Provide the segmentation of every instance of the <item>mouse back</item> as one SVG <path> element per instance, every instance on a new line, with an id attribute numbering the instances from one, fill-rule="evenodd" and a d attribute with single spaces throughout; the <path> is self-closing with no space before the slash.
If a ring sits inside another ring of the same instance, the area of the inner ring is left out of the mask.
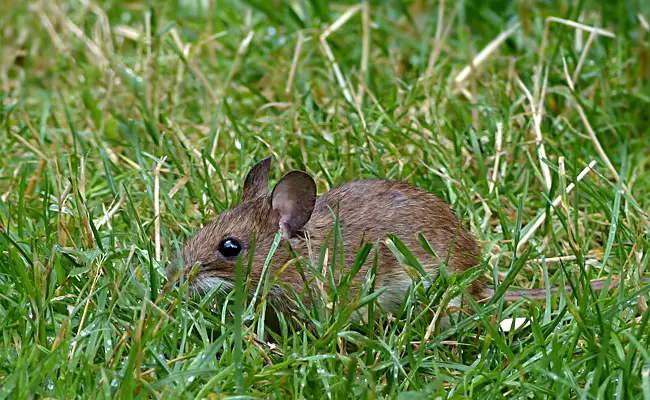
<path id="1" fill-rule="evenodd" d="M 405 289 L 412 283 L 404 268 L 385 242 L 389 234 L 394 234 L 404 243 L 425 269 L 433 277 L 437 276 L 440 263 L 446 263 L 449 272 L 461 272 L 480 263 L 480 249 L 473 235 L 461 225 L 457 216 L 445 202 L 429 192 L 400 181 L 373 179 L 354 181 L 344 184 L 325 193 L 317 200 L 312 216 L 306 227 L 312 241 L 319 245 L 324 242 L 334 223 L 332 212 L 338 213 L 346 268 L 352 265 L 358 249 L 364 242 L 376 243 L 378 254 L 377 279 L 381 286 L 397 287 L 395 297 L 401 297 Z M 437 255 L 433 257 L 423 248 L 418 239 L 419 233 L 425 237 Z M 470 294 L 480 297 L 483 287 L 482 282 L 478 281 L 469 288 Z M 361 280 L 372 265 L 371 256 L 356 277 Z M 293 243 L 294 247 L 301 248 L 301 243 Z"/>

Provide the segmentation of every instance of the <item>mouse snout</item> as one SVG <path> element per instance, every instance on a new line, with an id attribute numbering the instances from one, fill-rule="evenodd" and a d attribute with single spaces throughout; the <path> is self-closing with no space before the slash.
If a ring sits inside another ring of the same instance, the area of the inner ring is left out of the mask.
<path id="1" fill-rule="evenodd" d="M 166 270 L 166 275 L 168 282 L 169 280 L 170 282 L 174 275 L 179 269 L 179 264 L 180 264 L 177 259 L 174 259 L 167 265 Z"/>
<path id="2" fill-rule="evenodd" d="M 168 281 L 172 281 L 177 274 L 181 271 L 184 271 L 183 275 L 186 278 L 190 268 L 185 268 L 189 265 L 193 265 L 193 263 L 188 263 L 188 261 L 184 255 L 179 254 L 171 259 L 166 268 L 166 276 Z M 175 284 L 177 284 L 180 279 L 177 275 Z"/>
<path id="3" fill-rule="evenodd" d="M 181 281 L 189 279 L 191 274 L 195 277 L 196 273 L 192 274 L 192 270 L 198 272 L 197 268 L 206 263 L 204 258 L 202 258 L 202 254 L 191 251 L 187 251 L 186 247 L 181 253 L 172 258 L 166 268 L 166 276 L 168 281 L 176 285 Z"/>

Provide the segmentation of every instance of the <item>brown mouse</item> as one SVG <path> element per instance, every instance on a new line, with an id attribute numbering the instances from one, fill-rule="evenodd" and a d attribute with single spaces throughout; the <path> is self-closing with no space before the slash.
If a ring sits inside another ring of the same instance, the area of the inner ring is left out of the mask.
<path id="1" fill-rule="evenodd" d="M 345 272 L 352 266 L 360 244 L 369 242 L 377 246 L 378 260 L 376 274 L 376 289 L 387 288 L 377 300 L 385 311 L 394 314 L 398 312 L 412 280 L 384 241 L 390 232 L 401 239 L 433 279 L 437 276 L 440 260 L 447 260 L 447 270 L 451 273 L 465 271 L 481 262 L 481 250 L 472 234 L 461 226 L 457 217 L 448 205 L 433 194 L 400 181 L 378 179 L 353 181 L 332 189 L 317 198 L 316 185 L 312 177 L 303 171 L 291 171 L 284 175 L 270 192 L 268 186 L 271 157 L 257 163 L 246 177 L 239 205 L 221 214 L 213 221 L 195 233 L 181 248 L 181 260 L 171 264 L 168 273 L 170 277 L 182 266 L 186 276 L 192 266 L 199 262 L 198 272 L 189 285 L 190 291 L 207 292 L 219 285 L 222 294 L 230 292 L 234 287 L 237 256 L 241 255 L 244 265 L 250 256 L 251 238 L 255 232 L 256 242 L 249 279 L 253 290 L 257 287 L 263 265 L 279 229 L 282 233 L 282 242 L 275 252 L 269 266 L 272 279 L 293 258 L 289 249 L 309 260 L 310 254 L 317 259 L 333 227 L 334 220 L 333 211 L 338 212 L 344 251 Z M 295 266 L 290 265 L 283 269 L 278 279 L 283 285 L 274 286 L 269 292 L 268 301 L 277 310 L 291 317 L 297 316 L 287 284 L 300 294 L 305 283 Z M 506 291 L 505 300 L 515 300 L 523 298 L 543 299 L 546 293 L 542 288 Z M 486 287 L 484 279 L 478 278 L 466 290 L 477 301 L 493 295 L 493 289 Z M 361 284 L 374 260 L 370 255 L 356 277 L 356 283 Z M 432 257 L 418 241 L 418 232 L 426 238 L 439 258 Z M 593 282 L 594 289 L 602 288 L 606 280 Z M 330 241 L 329 260 L 333 258 Z M 308 302 L 308 296 L 302 296 L 303 303 Z M 309 271 L 305 269 L 306 279 L 310 279 Z"/>

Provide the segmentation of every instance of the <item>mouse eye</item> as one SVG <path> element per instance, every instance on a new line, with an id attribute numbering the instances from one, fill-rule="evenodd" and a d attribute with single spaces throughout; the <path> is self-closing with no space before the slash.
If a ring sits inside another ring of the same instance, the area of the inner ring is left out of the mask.
<path id="1" fill-rule="evenodd" d="M 226 238 L 221 241 L 219 245 L 218 250 L 224 257 L 229 258 L 236 258 L 240 254 L 242 250 L 242 246 L 236 239 L 232 238 Z"/>

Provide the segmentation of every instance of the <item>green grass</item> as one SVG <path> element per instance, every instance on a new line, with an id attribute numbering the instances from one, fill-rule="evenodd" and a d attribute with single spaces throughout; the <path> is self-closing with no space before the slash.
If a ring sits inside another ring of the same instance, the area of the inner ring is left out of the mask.
<path id="1" fill-rule="evenodd" d="M 445 2 L 443 38 L 434 45 L 438 24 L 438 2 L 422 1 L 371 5 L 365 25 L 361 10 L 326 39 L 346 84 L 360 104 L 348 102 L 318 37 L 351 6 L 317 0 L 292 2 L 174 1 L 44 1 L 41 5 L 9 0 L 0 10 L 0 131 L 0 397 L 109 398 L 205 398 L 239 394 L 267 398 L 389 398 L 650 398 L 650 337 L 647 274 L 650 257 L 650 34 L 638 16 L 650 20 L 650 3 L 641 0 L 625 2 Z M 311 310 L 315 331 L 283 332 L 271 346 L 263 341 L 259 309 L 244 303 L 239 290 L 226 302 L 213 302 L 213 296 L 186 301 L 181 287 L 164 292 L 166 262 L 193 230 L 236 202 L 247 169 L 266 155 L 274 155 L 273 178 L 295 167 L 313 174 L 321 193 L 336 184 L 358 177 L 389 177 L 424 187 L 447 201 L 482 242 L 486 262 L 464 276 L 440 276 L 427 294 L 414 285 L 403 314 L 392 320 L 373 305 L 374 321 L 364 326 L 349 322 L 352 309 L 374 297 L 371 279 L 348 308 L 337 301 L 347 293 L 345 279 L 333 293 L 334 307 Z M 478 274 L 519 287 L 542 288 L 571 281 L 579 290 L 543 301 L 493 302 L 474 306 L 476 314 L 455 319 L 450 329 L 425 337 L 433 312 L 412 307 L 418 303 L 439 304 Z M 564 70 L 572 76 L 583 52 L 575 47 L 576 29 L 552 22 L 540 60 L 545 18 L 551 15 L 609 29 L 616 37 L 596 37 L 571 91 Z M 541 126 L 552 186 L 546 189 L 527 100 L 516 77 L 540 100 L 535 83 L 548 72 Z M 465 80 L 472 100 L 457 91 L 453 79 L 492 39 L 519 21 L 521 27 Z M 599 293 L 587 290 L 587 280 L 620 274 L 626 278 L 622 289 Z M 608 168 L 589 137 L 577 107 L 581 106 L 620 179 Z M 598 164 L 556 208 L 550 204 L 592 159 Z M 515 248 L 535 217 L 545 211 L 550 215 L 515 257 Z M 496 185 L 490 191 L 498 124 L 504 127 Z M 526 317 L 530 325 L 504 333 L 497 322 L 509 317 Z M 156 204 L 160 205 L 160 261 L 156 261 Z M 293 79 L 289 80 L 297 42 L 301 41 Z M 541 259 L 573 255 L 562 263 Z M 159 164 L 159 199 L 156 203 L 156 170 Z M 558 169 L 563 157 L 566 173 Z"/>

